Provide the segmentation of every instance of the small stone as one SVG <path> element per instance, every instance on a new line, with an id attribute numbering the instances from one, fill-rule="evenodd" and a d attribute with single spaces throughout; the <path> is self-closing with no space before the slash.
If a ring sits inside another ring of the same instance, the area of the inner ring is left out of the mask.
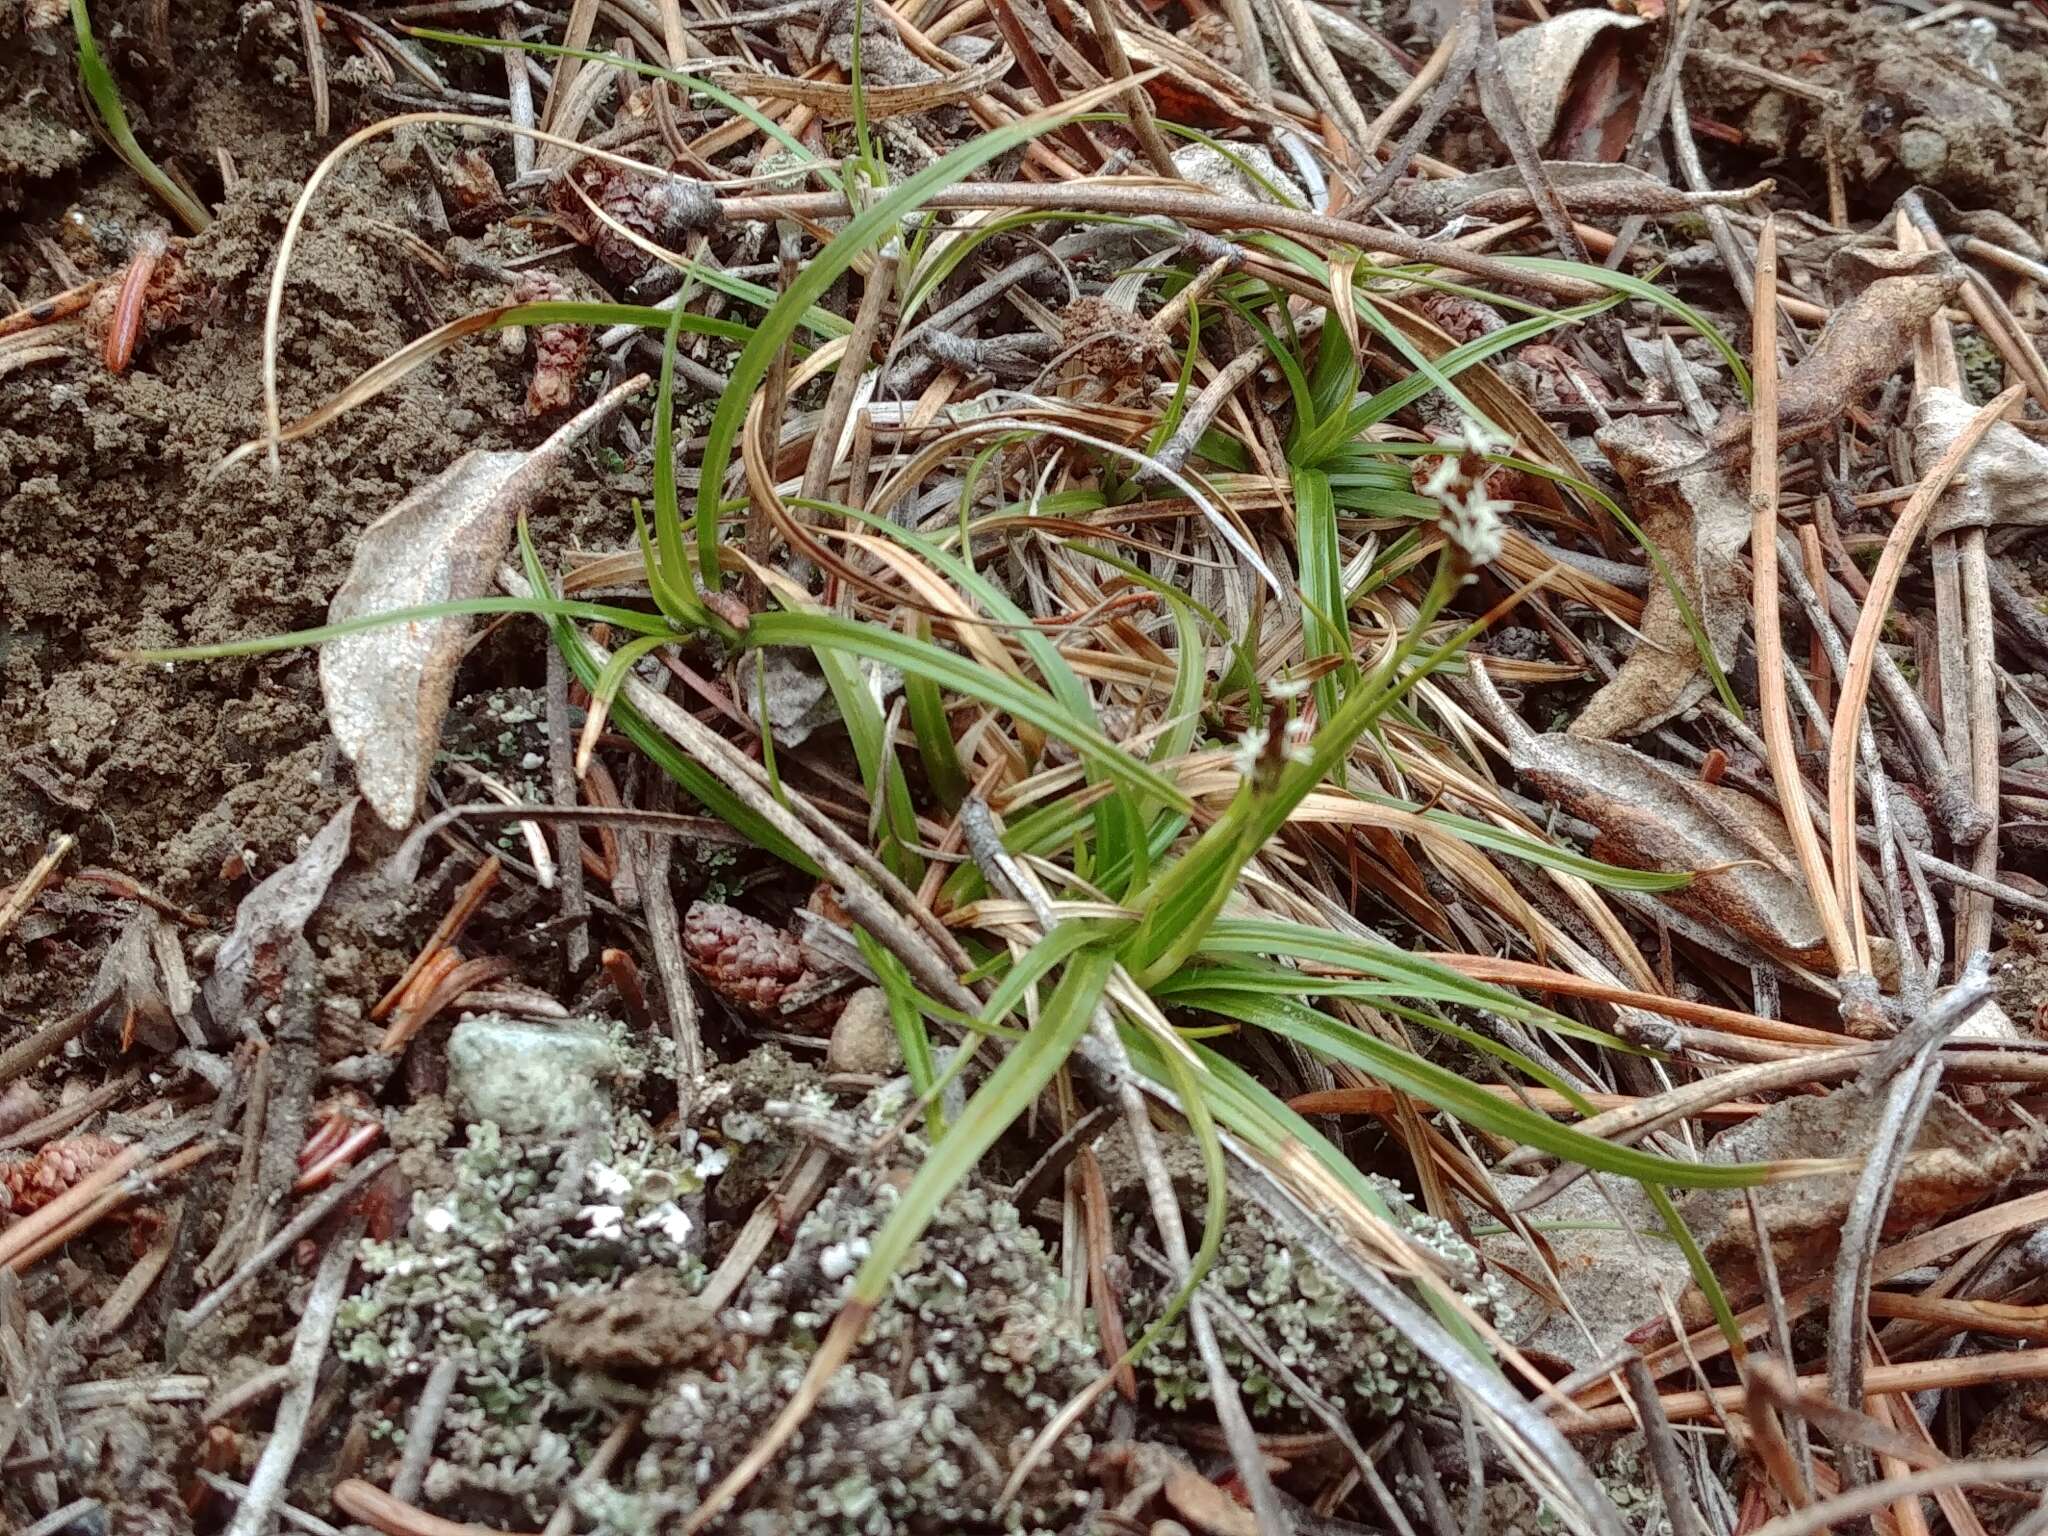
<path id="1" fill-rule="evenodd" d="M 852 994 L 833 1029 L 827 1052 L 827 1067 L 830 1071 L 889 1077 L 900 1070 L 903 1060 L 885 992 L 879 987 L 865 987 Z"/>
<path id="2" fill-rule="evenodd" d="M 591 1022 L 532 1022 L 491 1015 L 459 1023 L 449 1037 L 450 1095 L 468 1120 L 494 1122 L 504 1134 L 567 1137 L 587 1124 L 604 1121 L 611 1112 L 611 1081 L 622 1067 L 605 1027 Z"/>
<path id="3" fill-rule="evenodd" d="M 1898 160 L 1902 168 L 1915 175 L 1924 176 L 1940 171 L 1948 161 L 1949 147 L 1946 137 L 1938 130 L 1917 125 L 1908 127 L 1901 133 Z"/>

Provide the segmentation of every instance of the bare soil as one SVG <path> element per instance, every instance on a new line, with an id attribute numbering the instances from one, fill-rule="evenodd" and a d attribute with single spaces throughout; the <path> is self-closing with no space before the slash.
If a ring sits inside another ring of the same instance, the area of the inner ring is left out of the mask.
<path id="1" fill-rule="evenodd" d="M 79 837 L 83 862 L 115 868 L 208 915 L 223 915 L 337 806 L 345 790 L 328 755 L 311 652 L 173 670 L 123 665 L 106 653 L 127 646 L 223 641 L 317 625 L 350 560 L 355 534 L 403 493 L 471 448 L 527 446 L 541 435 L 525 414 L 522 368 L 499 348 L 480 342 L 426 368 L 351 418 L 349 431 L 318 436 L 290 452 L 278 479 L 257 467 L 209 479 L 217 460 L 259 429 L 262 318 L 271 264 L 286 216 L 316 161 L 302 81 L 278 79 L 236 47 L 239 7 L 226 1 L 175 7 L 171 49 L 180 69 L 158 118 L 138 116 L 137 131 L 219 203 L 216 223 L 184 249 L 203 291 L 203 323 L 146 345 L 127 374 L 115 377 L 94 357 L 26 369 L 0 380 L 0 760 L 0 869 L 22 869 L 58 831 Z M 288 417 L 313 405 L 414 335 L 477 301 L 476 285 L 441 281 L 404 261 L 394 244 L 419 173 L 399 147 L 370 145 L 331 178 L 307 224 L 284 310 L 280 368 Z M 8 41 L 0 68 L 0 117 L 25 144 L 0 150 L 0 204 L 20 209 L 0 247 L 0 279 L 13 303 L 45 298 L 54 284 L 45 242 L 56 242 L 86 278 L 119 270 L 138 229 L 163 217 L 134 176 L 108 153 L 74 154 L 65 146 L 87 128 L 74 104 L 68 28 Z M 0 1007 L 26 1011 L 61 993 L 92 956 L 94 934 L 56 931 L 33 937 L 34 965 L 0 975 Z M 117 62 L 145 6 L 102 6 L 97 24 Z M 216 155 L 232 154 L 237 183 L 221 198 Z M 600 475 L 576 476 L 596 506 L 605 494 Z M 337 112 L 352 112 L 357 93 L 336 88 Z"/>

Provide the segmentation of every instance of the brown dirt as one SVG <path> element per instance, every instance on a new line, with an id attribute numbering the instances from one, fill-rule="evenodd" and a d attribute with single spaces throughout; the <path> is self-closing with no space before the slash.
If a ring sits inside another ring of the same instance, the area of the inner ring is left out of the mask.
<path id="1" fill-rule="evenodd" d="M 243 60 L 233 4 L 177 7 L 171 48 L 186 88 L 173 116 L 137 128 L 152 150 L 197 174 L 230 145 L 240 184 L 222 200 L 217 176 L 194 175 L 219 216 L 182 254 L 203 287 L 204 325 L 149 341 L 126 376 L 112 376 L 76 330 L 77 356 L 0 378 L 0 761 L 0 881 L 19 873 L 58 831 L 79 836 L 79 862 L 112 866 L 214 916 L 228 913 L 252 880 L 275 868 L 341 799 L 344 773 L 326 754 L 312 655 L 304 651 L 166 670 L 109 660 L 114 647 L 228 641 L 319 624 L 360 530 L 404 491 L 470 449 L 533 442 L 520 361 L 484 341 L 424 369 L 329 433 L 288 449 L 278 481 L 255 463 L 209 483 L 208 469 L 259 427 L 262 314 L 271 260 L 293 201 L 316 160 L 303 87 L 277 83 L 260 56 Z M 406 340 L 496 294 L 409 266 L 394 245 L 419 174 L 397 146 L 373 143 L 347 163 L 321 193 L 294 264 L 283 320 L 281 369 L 287 416 L 308 408 Z M 26 302 L 63 287 L 40 242 L 55 240 L 88 277 L 119 272 L 135 230 L 164 218 L 131 172 L 96 144 L 83 160 L 58 151 L 72 106 L 69 28 L 38 32 L 32 47 L 0 42 L 0 204 L 25 210 L 0 247 L 0 284 Z M 44 934 L 28 967 L 0 963 L 0 1008 L 42 1001 L 45 982 L 90 960 L 89 934 Z M 96 6 L 102 44 L 119 65 L 142 6 Z M 356 99 L 337 89 L 336 124 L 349 125 Z M 123 73 L 130 100 L 149 98 L 147 82 Z"/>
<path id="2" fill-rule="evenodd" d="M 2040 139 L 2048 117 L 2048 59 L 1993 41 L 1974 54 L 1967 33 L 1945 25 L 1902 33 L 1896 9 L 1856 5 L 1789 7 L 1739 0 L 1715 10 L 1701 30 L 1686 74 L 1691 109 L 1742 131 L 1749 141 L 1739 156 L 1768 156 L 1765 169 L 1787 190 L 1802 188 L 1818 212 L 1827 209 L 1822 168 L 1832 149 L 1858 214 L 1875 215 L 1916 182 L 1941 192 L 1963 209 L 1993 208 L 2032 228 L 2048 211 L 2048 151 Z M 1746 60 L 1839 95 L 1832 106 L 1796 98 L 1718 61 L 1726 56 Z M 1995 81 L 1979 71 L 1988 64 Z"/>

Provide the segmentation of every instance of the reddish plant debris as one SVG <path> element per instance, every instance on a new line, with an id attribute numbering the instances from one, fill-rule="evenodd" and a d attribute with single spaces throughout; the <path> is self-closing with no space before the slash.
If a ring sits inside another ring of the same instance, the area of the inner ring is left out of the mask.
<path id="1" fill-rule="evenodd" d="M 461 149 L 450 155 L 442 181 L 450 204 L 451 221 L 460 229 L 473 230 L 484 227 L 505 211 L 508 205 L 498 177 L 486 156 L 474 149 Z"/>
<path id="2" fill-rule="evenodd" d="M 18 1218 L 43 1208 L 123 1152 L 122 1145 L 102 1135 L 84 1134 L 50 1142 L 33 1156 L 0 1167 L 0 1212 Z"/>
<path id="3" fill-rule="evenodd" d="M 642 281 L 658 262 L 631 235 L 666 249 L 674 249 L 688 232 L 717 222 L 718 206 L 714 195 L 700 183 L 683 177 L 660 177 L 587 159 L 557 182 L 556 208 L 564 226 L 577 239 L 589 245 L 607 271 L 631 284 Z"/>
<path id="4" fill-rule="evenodd" d="M 828 1030 L 844 1003 L 843 989 L 849 977 L 823 974 L 793 935 L 722 903 L 698 902 L 686 914 L 682 943 L 689 965 L 717 995 L 743 1014 L 762 1022 L 810 1031 Z"/>
<path id="5" fill-rule="evenodd" d="M 531 327 L 535 362 L 526 400 L 528 415 L 537 417 L 573 403 L 584 362 L 591 348 L 590 326 L 549 322 Z M 571 301 L 575 296 L 565 281 L 550 273 L 530 269 L 519 274 L 512 293 L 517 303 Z"/>
<path id="6" fill-rule="evenodd" d="M 150 231 L 138 238 L 133 256 L 118 282 L 103 283 L 84 308 L 83 324 L 111 373 L 124 373 L 142 345 L 170 331 L 198 323 L 212 300 L 212 293 L 194 276 L 181 257 L 178 242 L 170 240 L 160 231 Z"/>
<path id="7" fill-rule="evenodd" d="M 300 1173 L 293 1187 L 297 1193 L 316 1188 L 330 1181 L 342 1169 L 352 1165 L 381 1138 L 383 1129 L 367 1097 L 358 1090 L 349 1089 L 315 1109 L 316 1124 L 299 1153 Z"/>

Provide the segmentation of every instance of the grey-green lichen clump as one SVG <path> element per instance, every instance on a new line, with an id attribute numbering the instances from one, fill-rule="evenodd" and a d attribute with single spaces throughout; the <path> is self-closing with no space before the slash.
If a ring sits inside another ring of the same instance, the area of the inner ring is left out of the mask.
<path id="1" fill-rule="evenodd" d="M 1235 1202 L 1208 1284 L 1219 1287 L 1240 1316 L 1256 1326 L 1275 1356 L 1332 1406 L 1347 1414 L 1392 1419 L 1409 1410 L 1433 1408 L 1444 1400 L 1444 1380 L 1410 1343 L 1304 1252 L 1276 1234 L 1263 1211 Z M 1441 1260 L 1464 1299 L 1491 1322 L 1506 1323 L 1511 1313 L 1507 1290 L 1449 1224 L 1411 1208 L 1396 1187 L 1378 1180 L 1400 1228 Z M 1207 1374 L 1181 1320 L 1171 1326 L 1140 1364 L 1159 1406 L 1175 1413 L 1209 1397 Z M 1311 1421 L 1263 1361 L 1228 1330 L 1219 1330 L 1221 1347 L 1253 1413 L 1268 1426 L 1304 1426 Z M 1136 1279 L 1127 1303 L 1134 1336 L 1158 1317 L 1175 1287 L 1148 1270 Z"/>
<path id="2" fill-rule="evenodd" d="M 1052 1450 L 1005 1513 L 991 1514 L 1009 1473 L 1035 1434 L 1101 1368 L 1042 1241 L 1007 1202 L 972 1184 L 951 1196 L 898 1274 L 855 1359 L 833 1377 L 817 1407 L 747 1508 L 724 1527 L 747 1536 L 881 1536 L 885 1533 L 1056 1531 L 1072 1524 L 1084 1496 L 1074 1490 L 1093 1445 L 1084 1430 L 1073 1430 Z M 747 1450 L 794 1392 L 904 1180 L 895 1171 L 855 1169 L 800 1224 L 786 1257 L 758 1275 L 718 1322 L 719 1358 L 671 1377 L 645 1419 L 646 1450 L 605 1488 L 578 1498 L 585 1517 L 615 1536 L 674 1528 Z"/>
<path id="3" fill-rule="evenodd" d="M 439 1437 L 426 1491 L 436 1501 L 474 1493 L 503 1497 L 520 1518 L 544 1520 L 606 1427 L 589 1405 L 576 1403 L 545 1369 L 533 1336 L 564 1301 L 607 1291 L 626 1276 L 659 1270 L 692 1290 L 702 1281 L 695 1199 L 724 1157 L 715 1149 L 658 1138 L 640 1116 L 624 1111 L 603 1128 L 567 1142 L 523 1144 L 502 1138 L 493 1124 L 472 1125 L 453 1161 L 453 1183 L 417 1195 L 405 1234 L 362 1244 L 360 1260 L 367 1283 L 343 1305 L 336 1324 L 339 1354 L 383 1385 L 423 1376 L 443 1357 L 462 1367 Z M 382 1421 L 373 1428 L 395 1446 L 402 1443 L 402 1424 Z"/>

